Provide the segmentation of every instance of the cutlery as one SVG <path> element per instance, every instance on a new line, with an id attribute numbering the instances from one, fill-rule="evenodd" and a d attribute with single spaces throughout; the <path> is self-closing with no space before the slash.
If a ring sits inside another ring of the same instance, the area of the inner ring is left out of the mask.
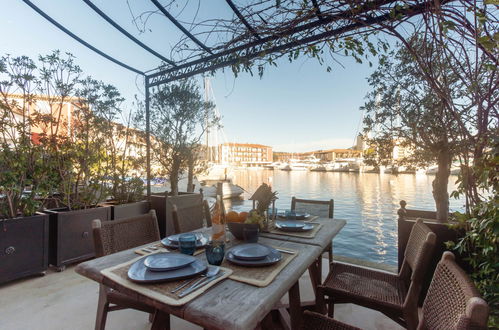
<path id="1" fill-rule="evenodd" d="M 196 285 L 198 283 L 206 277 L 210 277 L 216 275 L 217 272 L 218 274 L 219 268 L 220 267 L 215 267 L 209 266 L 209 268 L 206 274 L 201 275 L 201 279 L 196 277 L 192 279 L 190 279 L 186 281 L 169 292 L 174 293 L 178 291 L 186 286 L 190 284 L 192 284 L 192 286 Z M 196 279 L 199 280 L 194 283 L 193 283 Z"/>
<path id="2" fill-rule="evenodd" d="M 190 287 L 179 294 L 179 298 L 181 298 L 200 288 L 217 279 L 225 274 L 225 272 L 221 272 L 209 278 L 207 278 L 202 282 Z"/>
<path id="3" fill-rule="evenodd" d="M 293 251 L 287 250 L 279 248 L 275 248 L 276 250 L 281 252 L 290 254 L 294 254 L 297 252 Z"/>
<path id="4" fill-rule="evenodd" d="M 220 267 L 216 266 L 209 266 L 208 270 L 205 274 L 201 275 L 201 278 L 200 278 L 189 286 L 189 287 L 183 290 L 179 295 L 179 297 L 185 295 L 186 293 L 184 292 L 190 292 L 194 289 L 193 288 L 200 284 L 204 281 L 209 279 L 215 276 L 219 273 Z M 179 290 L 174 290 L 177 291 Z"/>

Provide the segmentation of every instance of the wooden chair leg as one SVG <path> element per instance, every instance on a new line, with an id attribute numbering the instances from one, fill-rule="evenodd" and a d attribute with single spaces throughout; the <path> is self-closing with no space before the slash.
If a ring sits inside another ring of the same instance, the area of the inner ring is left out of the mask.
<path id="1" fill-rule="evenodd" d="M 170 314 L 162 312 L 163 311 L 156 310 L 154 317 L 153 323 L 151 327 L 151 330 L 170 330 Z"/>
<path id="2" fill-rule="evenodd" d="M 105 286 L 101 284 L 99 288 L 99 294 L 95 326 L 95 330 L 104 330 L 107 318 L 109 303 L 107 299 L 107 294 L 108 288 Z"/>
<path id="3" fill-rule="evenodd" d="M 322 288 L 318 287 L 317 289 L 316 296 L 316 302 L 315 311 L 321 314 L 326 314 L 326 307 L 324 294 Z"/>
<path id="4" fill-rule="evenodd" d="M 333 257 L 333 246 L 331 242 L 330 246 L 329 244 L 327 248 L 328 250 L 328 255 L 329 267 L 329 271 L 333 270 L 332 269 Z"/>
<path id="5" fill-rule="evenodd" d="M 302 319 L 302 313 L 300 297 L 299 282 L 297 281 L 291 288 L 288 293 L 289 297 L 290 306 L 291 328 L 292 330 L 296 330 L 301 329 Z"/>
<path id="6" fill-rule="evenodd" d="M 406 311 L 403 313 L 403 317 L 405 321 L 406 325 L 406 328 L 409 330 L 413 330 L 417 328 L 419 320 L 418 319 L 417 306 L 415 310 L 415 312 L 411 311 Z"/>
<path id="7" fill-rule="evenodd" d="M 328 301 L 328 316 L 332 318 L 334 317 L 334 300 L 331 298 L 329 298 Z"/>

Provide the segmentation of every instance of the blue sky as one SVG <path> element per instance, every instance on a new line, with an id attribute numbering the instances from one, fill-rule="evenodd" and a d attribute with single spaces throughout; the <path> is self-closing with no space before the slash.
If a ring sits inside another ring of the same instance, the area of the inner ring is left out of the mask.
<path id="1" fill-rule="evenodd" d="M 339 58 L 342 64 L 328 63 L 333 69 L 331 73 L 326 73 L 326 65 L 320 66 L 316 60 L 302 58 L 292 63 L 282 59 L 277 67 L 268 67 L 262 79 L 244 73 L 235 78 L 230 69 L 218 72 L 212 79 L 213 88 L 225 133 L 230 142 L 244 142 L 267 144 L 280 151 L 301 151 L 319 149 L 350 147 L 353 143 L 362 115 L 359 108 L 364 102 L 364 97 L 369 90 L 366 79 L 373 70 L 366 64 L 358 64 L 351 58 Z M 116 86 L 130 102 L 135 94 L 143 95 L 143 78 L 118 66 L 76 42 L 40 16 L 20 0 L 0 0 L 0 29 L 2 33 L 0 40 L 0 54 L 25 55 L 35 58 L 40 54 L 46 54 L 55 49 L 70 52 L 77 57 L 77 62 L 86 74 Z M 158 63 L 157 59 L 144 51 L 115 30 L 81 1 L 49 0 L 31 0 L 39 7 L 86 41 L 107 53 L 141 70 L 153 69 Z M 124 26 L 126 30 L 154 49 L 166 55 L 170 46 L 179 36 L 179 30 L 163 17 L 154 14 L 149 18 L 148 29 L 140 33 L 132 22 L 130 11 L 123 0 L 94 0 L 95 4 L 115 20 Z M 216 3 L 211 1 L 202 3 L 199 14 L 208 17 L 213 13 L 221 17 L 230 15 L 225 2 Z M 132 11 L 136 13 L 153 9 L 149 1 L 133 4 Z"/>

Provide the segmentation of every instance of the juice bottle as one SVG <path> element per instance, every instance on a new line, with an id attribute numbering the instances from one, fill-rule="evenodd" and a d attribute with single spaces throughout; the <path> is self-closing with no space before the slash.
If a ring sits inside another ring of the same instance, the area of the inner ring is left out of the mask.
<path id="1" fill-rule="evenodd" d="M 217 196 L 217 200 L 214 209 L 212 219 L 212 240 L 215 241 L 220 241 L 224 242 L 226 237 L 225 230 L 225 217 L 223 213 L 222 206 L 222 202 L 220 196 Z"/>

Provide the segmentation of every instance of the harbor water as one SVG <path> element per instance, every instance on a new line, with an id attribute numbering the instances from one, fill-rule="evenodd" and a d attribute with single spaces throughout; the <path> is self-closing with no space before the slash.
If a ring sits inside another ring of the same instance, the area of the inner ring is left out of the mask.
<path id="1" fill-rule="evenodd" d="M 292 197 L 323 200 L 334 199 L 334 218 L 347 220 L 347 224 L 334 239 L 334 253 L 349 258 L 361 259 L 370 262 L 387 264 L 393 266 L 397 266 L 397 212 L 400 200 L 405 200 L 408 204 L 406 208 L 430 210 L 436 209 L 432 195 L 432 182 L 435 177 L 431 175 L 401 174 L 397 175 L 369 173 L 288 171 L 259 169 L 244 169 L 233 171 L 233 182 L 246 190 L 243 200 L 226 201 L 227 208 L 239 211 L 251 209 L 252 202 L 247 199 L 261 183 L 269 183 L 278 193 L 278 199 L 275 206 L 279 209 L 289 209 Z M 463 202 L 459 200 L 450 199 L 450 210 L 462 210 Z M 449 193 L 456 188 L 455 182 L 458 176 L 451 176 L 449 184 Z"/>

